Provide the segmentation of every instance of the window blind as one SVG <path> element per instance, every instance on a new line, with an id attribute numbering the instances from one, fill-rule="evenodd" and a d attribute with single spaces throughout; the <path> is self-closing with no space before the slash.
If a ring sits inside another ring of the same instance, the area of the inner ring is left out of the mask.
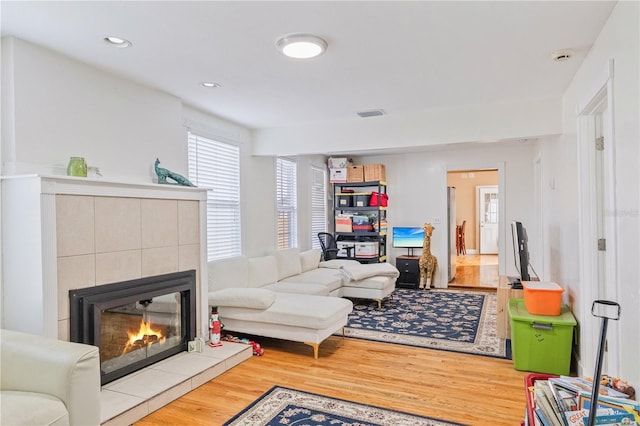
<path id="1" fill-rule="evenodd" d="M 317 234 L 321 232 L 326 232 L 327 228 L 327 209 L 326 186 L 326 169 L 323 167 L 311 166 L 311 229 L 312 233 L 311 244 L 312 248 L 321 248 Z"/>
<path id="2" fill-rule="evenodd" d="M 282 158 L 278 158 L 277 161 L 276 173 L 277 177 L 276 181 L 277 205 L 278 214 L 277 221 L 277 246 L 279 249 L 297 247 L 297 181 L 296 162 Z"/>
<path id="3" fill-rule="evenodd" d="M 189 179 L 197 186 L 201 188 L 207 188 L 207 239 L 208 261 L 240 255 L 242 251 L 241 242 L 240 180 L 240 155 L 238 146 L 212 140 L 189 132 L 188 137 L 188 147 Z"/>

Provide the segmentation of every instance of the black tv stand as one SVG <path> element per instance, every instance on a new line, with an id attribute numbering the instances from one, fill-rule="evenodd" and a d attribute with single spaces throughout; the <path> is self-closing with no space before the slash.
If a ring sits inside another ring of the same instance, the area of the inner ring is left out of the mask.
<path id="1" fill-rule="evenodd" d="M 413 257 L 414 255 L 414 248 L 407 248 L 407 255 L 405 256 L 409 256 Z"/>
<path id="2" fill-rule="evenodd" d="M 523 289 L 522 283 L 520 278 L 518 277 L 512 277 L 510 276 L 506 278 L 508 278 L 509 284 L 510 285 L 512 289 Z"/>

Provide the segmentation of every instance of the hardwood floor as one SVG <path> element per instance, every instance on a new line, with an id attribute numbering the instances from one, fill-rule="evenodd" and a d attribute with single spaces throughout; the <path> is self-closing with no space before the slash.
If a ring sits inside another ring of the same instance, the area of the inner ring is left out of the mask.
<path id="1" fill-rule="evenodd" d="M 266 349 L 263 357 L 254 357 L 137 422 L 137 426 L 166 425 L 220 425 L 242 410 L 274 385 L 282 386 L 348 400 L 469 425 L 506 426 L 518 425 L 523 418 L 526 404 L 523 379 L 528 373 L 514 370 L 512 361 L 493 358 L 332 336 L 320 345 L 320 357 L 315 361 L 310 347 L 300 343 L 258 337 L 254 339 Z M 497 287 L 497 256 L 491 258 L 475 255 L 461 256 L 456 282 L 460 285 L 485 291 L 491 288 L 493 268 Z"/>
<path id="2" fill-rule="evenodd" d="M 450 287 L 480 288 L 497 288 L 499 279 L 498 264 L 498 255 L 486 255 L 468 254 L 457 256 L 456 262 L 456 276 L 449 284 Z"/>
<path id="3" fill-rule="evenodd" d="M 471 425 L 518 425 L 522 419 L 526 405 L 523 379 L 527 373 L 516 371 L 511 361 L 487 357 L 462 354 L 332 336 L 320 345 L 320 359 L 315 360 L 309 347 L 301 343 L 262 338 L 256 339 L 265 349 L 265 356 L 250 359 L 139 421 L 136 425 L 220 425 L 239 412 L 273 386 L 277 385 L 358 402 Z"/>

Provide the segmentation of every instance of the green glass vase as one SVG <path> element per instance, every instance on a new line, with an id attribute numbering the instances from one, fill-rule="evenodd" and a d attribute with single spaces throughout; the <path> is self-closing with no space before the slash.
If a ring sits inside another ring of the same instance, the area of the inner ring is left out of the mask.
<path id="1" fill-rule="evenodd" d="M 71 157 L 67 167 L 67 176 L 87 177 L 87 166 L 84 158 L 80 157 Z"/>

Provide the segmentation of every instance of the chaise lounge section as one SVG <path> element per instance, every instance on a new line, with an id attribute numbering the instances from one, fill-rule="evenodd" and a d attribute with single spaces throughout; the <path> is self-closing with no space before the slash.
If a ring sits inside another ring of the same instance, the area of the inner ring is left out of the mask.
<path id="1" fill-rule="evenodd" d="M 209 306 L 216 306 L 226 330 L 268 337 L 302 342 L 313 347 L 314 357 L 318 358 L 319 345 L 324 340 L 345 326 L 353 305 L 351 301 L 341 297 L 368 298 L 377 300 L 380 307 L 382 299 L 392 293 L 395 288 L 395 281 L 399 274 L 396 268 L 389 264 L 361 265 L 358 261 L 343 260 L 321 261 L 321 250 L 312 250 L 301 252 L 296 248 L 276 251 L 273 255 L 251 258 L 243 256 L 209 262 Z"/>

